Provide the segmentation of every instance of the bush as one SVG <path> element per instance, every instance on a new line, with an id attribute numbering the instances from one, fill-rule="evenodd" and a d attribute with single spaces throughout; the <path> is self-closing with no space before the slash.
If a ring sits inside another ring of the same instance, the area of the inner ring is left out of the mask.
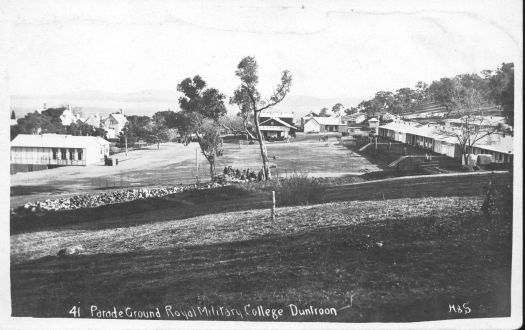
<path id="1" fill-rule="evenodd" d="M 487 228 L 486 230 L 490 238 L 509 243 L 513 242 L 512 241 L 513 199 L 512 185 L 496 185 L 491 182 L 487 189 L 486 196 L 482 205 L 481 210 L 485 216 Z"/>
<path id="2" fill-rule="evenodd" d="M 462 165 L 460 169 L 461 172 L 474 172 L 474 168 L 472 166 L 466 165 Z"/>
<path id="3" fill-rule="evenodd" d="M 486 196 L 482 206 L 482 211 L 486 217 L 491 218 L 499 217 L 510 218 L 512 217 L 513 205 L 513 194 L 511 185 L 500 186 L 490 183 L 486 193 Z"/>
<path id="4" fill-rule="evenodd" d="M 270 182 L 267 187 L 268 190 L 274 190 L 276 194 L 276 204 L 280 206 L 287 205 L 306 205 L 309 203 L 322 201 L 325 188 L 318 179 L 308 177 L 307 174 L 301 173 L 294 173 L 292 176 L 284 179 L 278 179 Z"/>

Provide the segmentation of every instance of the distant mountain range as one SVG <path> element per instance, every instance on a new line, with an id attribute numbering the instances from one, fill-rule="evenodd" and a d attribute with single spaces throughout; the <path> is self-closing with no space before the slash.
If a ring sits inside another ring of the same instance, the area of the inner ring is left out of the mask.
<path id="1" fill-rule="evenodd" d="M 110 113 L 123 109 L 125 114 L 132 115 L 152 115 L 158 111 L 170 109 L 176 111 L 178 110 L 178 93 L 167 90 L 146 90 L 129 93 L 113 93 L 101 91 L 88 90 L 58 95 L 45 95 L 39 96 L 11 95 L 11 107 L 15 112 L 17 117 L 22 117 L 27 113 L 42 109 L 44 104 L 48 107 L 55 107 L 68 104 L 72 107 L 80 107 L 85 115 L 96 113 Z M 356 106 L 362 99 L 352 97 L 336 98 L 319 98 L 310 96 L 288 95 L 282 103 L 275 107 L 275 111 L 293 112 L 295 117 L 298 118 L 312 111 L 318 112 L 322 107 L 332 108 L 335 104 L 340 103 L 347 107 Z M 237 108 L 228 104 L 229 113 L 237 113 Z"/>

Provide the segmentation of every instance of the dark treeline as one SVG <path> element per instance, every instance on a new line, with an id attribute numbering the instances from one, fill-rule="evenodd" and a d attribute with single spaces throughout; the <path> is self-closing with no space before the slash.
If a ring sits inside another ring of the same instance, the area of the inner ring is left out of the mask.
<path id="1" fill-rule="evenodd" d="M 488 70 L 481 71 L 481 75 L 475 73 L 471 74 L 461 74 L 454 77 L 447 77 L 433 81 L 430 85 L 419 80 L 413 89 L 408 87 L 401 88 L 394 92 L 386 91 L 378 91 L 372 99 L 362 101 L 357 106 L 344 110 L 348 115 L 359 111 L 371 116 L 383 112 L 387 112 L 395 114 L 401 114 L 409 112 L 426 103 L 435 102 L 445 107 L 448 111 L 463 110 L 467 108 L 465 104 L 475 104 L 479 106 L 497 106 L 501 109 L 509 124 L 513 125 L 514 107 L 514 63 L 504 63 L 494 71 Z"/>
<path id="2" fill-rule="evenodd" d="M 17 119 L 17 124 L 11 126 L 11 141 L 19 134 L 57 133 L 56 134 L 85 135 L 98 136 L 105 137 L 105 132 L 102 128 L 94 126 L 78 121 L 68 126 L 63 125 L 60 117 L 67 107 L 58 107 L 56 108 L 49 108 L 41 112 L 36 111 L 32 113 L 28 113 L 25 117 Z M 14 111 L 12 111 L 11 118 L 14 119 Z"/>
<path id="3" fill-rule="evenodd" d="M 49 108 L 41 112 L 36 111 L 28 114 L 22 118 L 17 119 L 17 124 L 11 126 L 11 140 L 15 138 L 18 134 L 37 134 L 44 133 L 67 134 L 78 136 L 98 136 L 106 138 L 106 131 L 100 126 L 97 127 L 78 120 L 68 125 L 63 125 L 60 117 L 67 107 L 58 107 L 56 108 Z M 177 133 L 178 114 L 172 111 L 159 111 L 151 117 L 145 116 L 126 116 L 127 122 L 119 137 L 122 142 L 127 138 L 128 145 L 132 145 L 141 140 L 147 143 L 154 143 L 170 141 L 176 137 Z M 13 111 L 10 117 L 14 117 Z"/>

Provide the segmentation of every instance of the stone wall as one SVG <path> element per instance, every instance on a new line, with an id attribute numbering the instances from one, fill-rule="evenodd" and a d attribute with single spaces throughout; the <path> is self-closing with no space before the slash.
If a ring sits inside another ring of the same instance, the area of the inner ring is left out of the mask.
<path id="1" fill-rule="evenodd" d="M 151 188 L 137 188 L 92 194 L 75 195 L 70 197 L 66 197 L 57 199 L 48 199 L 43 201 L 29 202 L 24 205 L 11 210 L 12 215 L 21 215 L 27 213 L 36 213 L 85 208 L 92 208 L 110 204 L 128 202 L 140 199 L 155 198 L 163 197 L 171 194 L 180 193 L 185 191 L 205 189 L 213 188 L 223 186 L 223 184 L 213 183 L 208 184 L 171 186 Z"/>

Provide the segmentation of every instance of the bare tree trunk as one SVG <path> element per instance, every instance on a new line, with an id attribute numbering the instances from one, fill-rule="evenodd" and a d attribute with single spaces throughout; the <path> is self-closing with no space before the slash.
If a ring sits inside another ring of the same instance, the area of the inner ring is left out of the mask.
<path id="1" fill-rule="evenodd" d="M 259 123 L 259 116 L 258 112 L 254 110 L 254 119 L 257 137 L 260 147 L 260 151 L 263 162 L 263 170 L 265 178 L 266 181 L 271 179 L 271 175 L 268 163 L 267 151 L 262 134 L 260 130 Z"/>
<path id="2" fill-rule="evenodd" d="M 202 150 L 204 150 L 202 146 L 202 141 L 201 137 L 198 132 L 195 132 L 199 146 L 201 150 L 201 152 L 209 163 L 209 165 L 210 175 L 212 182 L 215 176 L 215 155 L 208 155 Z"/>
<path id="3" fill-rule="evenodd" d="M 462 146 L 461 149 L 462 155 L 465 165 L 469 166 L 468 161 L 468 155 L 466 146 Z"/>
<path id="4" fill-rule="evenodd" d="M 210 176 L 212 181 L 214 180 L 215 174 L 215 165 L 214 158 L 213 156 L 209 158 L 207 158 L 210 166 Z"/>

